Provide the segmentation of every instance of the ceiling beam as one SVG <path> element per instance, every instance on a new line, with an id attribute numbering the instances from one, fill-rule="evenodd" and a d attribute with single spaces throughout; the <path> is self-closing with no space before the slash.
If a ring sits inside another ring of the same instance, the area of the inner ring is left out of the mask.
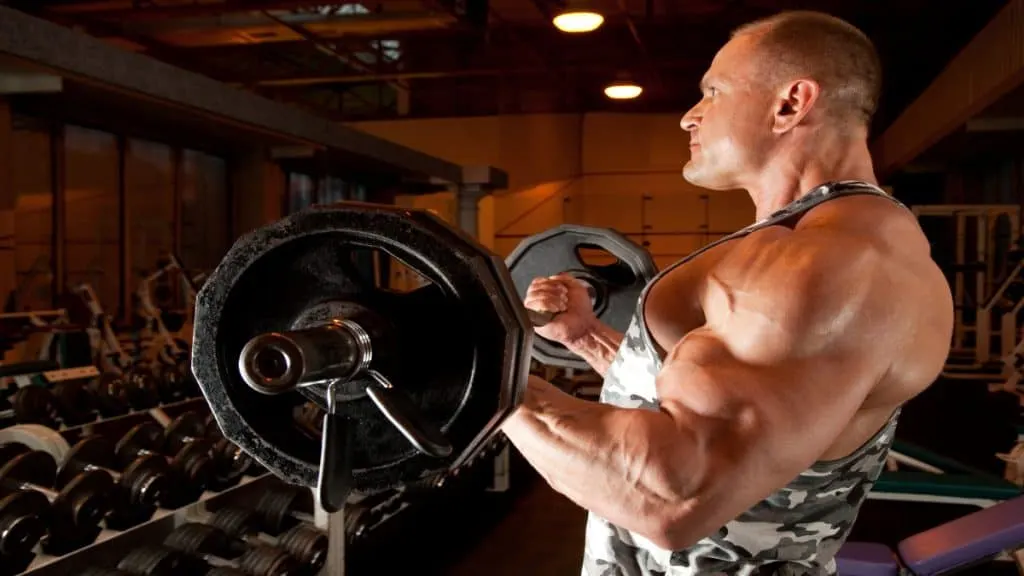
<path id="1" fill-rule="evenodd" d="M 1024 130 L 1024 117 L 981 117 L 968 120 L 965 127 L 965 131 L 970 133 L 993 132 L 1008 132 Z"/>
<path id="2" fill-rule="evenodd" d="M 199 3 L 168 6 L 143 6 L 133 7 L 134 1 L 127 0 L 123 2 L 89 2 L 47 6 L 44 11 L 55 14 L 85 14 L 97 18 L 125 22 L 158 21 L 175 18 L 185 18 L 211 16 L 250 11 L 277 10 L 293 10 L 324 5 L 330 3 L 324 0 L 224 0 L 218 3 Z M 111 5 L 123 5 L 123 8 L 112 8 Z"/>
<path id="3" fill-rule="evenodd" d="M 461 182 L 463 168 L 449 162 L 335 123 L 327 122 L 321 117 L 174 67 L 151 58 L 113 47 L 104 42 L 56 24 L 32 17 L 11 8 L 0 6 L 0 57 L 9 57 L 64 77 L 66 81 L 88 87 L 108 101 L 130 100 L 150 109 L 158 109 L 165 118 L 217 126 L 238 134 L 254 134 L 288 143 L 332 149 L 352 160 L 354 165 L 378 167 L 389 172 L 438 178 L 455 183 Z"/>
<path id="4" fill-rule="evenodd" d="M 53 93 L 63 91 L 63 80 L 60 76 L 49 74 L 0 71 L 0 96 L 6 96 L 20 94 Z"/>
<path id="5" fill-rule="evenodd" d="M 945 68 L 937 77 L 872 144 L 872 152 L 877 172 L 883 178 L 913 160 L 949 134 L 961 127 L 971 118 L 1021 84 L 1024 79 L 1024 6 L 1024 0 L 1011 0 L 970 42 Z"/>
<path id="6" fill-rule="evenodd" d="M 338 84 L 385 82 L 405 80 L 423 80 L 464 77 L 507 76 L 521 76 L 542 75 L 550 73 L 550 69 L 546 67 L 485 67 L 481 68 L 437 70 L 405 71 L 388 71 L 375 73 L 326 76 L 318 76 L 241 81 L 237 83 L 257 87 L 295 87 Z M 652 62 L 652 66 L 661 69 L 701 69 L 706 62 L 692 59 Z M 596 63 L 581 65 L 566 65 L 564 69 L 577 71 L 605 73 L 608 68 L 607 64 Z"/>

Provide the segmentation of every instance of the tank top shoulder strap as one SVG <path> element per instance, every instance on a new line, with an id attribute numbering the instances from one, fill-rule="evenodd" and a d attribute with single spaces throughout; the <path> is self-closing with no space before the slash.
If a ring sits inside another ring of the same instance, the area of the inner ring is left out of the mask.
<path id="1" fill-rule="evenodd" d="M 690 261 L 717 246 L 734 239 L 746 236 L 761 229 L 782 224 L 804 214 L 820 204 L 840 197 L 856 195 L 874 195 L 886 198 L 903 208 L 909 210 L 904 204 L 876 185 L 864 181 L 848 180 L 829 182 L 821 185 L 767 217 L 735 232 L 710 243 L 689 254 L 684 258 L 661 271 L 646 287 L 640 299 L 641 306 L 648 288 L 662 276 L 671 270 Z"/>

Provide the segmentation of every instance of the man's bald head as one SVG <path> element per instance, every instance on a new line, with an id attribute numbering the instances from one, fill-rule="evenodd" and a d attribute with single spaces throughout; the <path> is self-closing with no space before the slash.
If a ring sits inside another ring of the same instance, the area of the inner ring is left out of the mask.
<path id="1" fill-rule="evenodd" d="M 834 16 L 812 11 L 790 11 L 747 24 L 733 31 L 733 37 L 751 35 L 756 41 L 757 61 L 755 65 L 762 79 L 774 86 L 801 78 L 810 78 L 817 82 L 821 91 L 817 105 L 834 119 L 866 127 L 877 109 L 881 90 L 881 65 L 874 45 L 866 35 L 854 26 Z"/>

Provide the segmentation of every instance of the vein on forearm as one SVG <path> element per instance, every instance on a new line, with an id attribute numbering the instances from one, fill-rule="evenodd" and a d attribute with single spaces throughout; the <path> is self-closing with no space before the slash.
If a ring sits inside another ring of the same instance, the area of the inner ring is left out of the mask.
<path id="1" fill-rule="evenodd" d="M 582 358 L 600 375 L 604 376 L 614 359 L 623 339 L 623 335 L 606 325 L 598 323 L 582 337 L 565 345 L 568 349 Z"/>
<path id="2" fill-rule="evenodd" d="M 644 534 L 658 529 L 666 515 L 684 503 L 697 479 L 700 459 L 696 457 L 697 443 L 686 441 L 694 435 L 681 434 L 670 416 L 661 412 L 619 408 L 576 399 L 545 383 L 532 384 L 526 403 L 505 425 L 505 432 L 525 457 L 552 487 L 581 506 L 625 528 Z"/>

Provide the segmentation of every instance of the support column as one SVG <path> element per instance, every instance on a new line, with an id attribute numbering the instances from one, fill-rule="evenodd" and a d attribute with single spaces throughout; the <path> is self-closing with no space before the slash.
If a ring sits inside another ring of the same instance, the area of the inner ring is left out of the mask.
<path id="1" fill-rule="evenodd" d="M 67 262 L 66 255 L 67 251 L 66 234 L 67 227 L 66 210 L 66 164 L 65 125 L 55 121 L 50 127 L 50 178 L 52 209 L 51 214 L 52 218 L 51 255 L 52 287 L 51 293 L 52 303 L 55 308 L 67 289 Z"/>
<path id="2" fill-rule="evenodd" d="M 181 147 L 175 146 L 172 151 L 172 193 L 173 197 L 172 220 L 172 251 L 176 257 L 180 257 L 182 250 L 183 204 L 183 200 L 186 176 L 185 169 L 184 152 Z"/>
<path id="3" fill-rule="evenodd" d="M 455 192 L 457 204 L 457 220 L 460 228 L 475 238 L 478 237 L 479 200 L 491 192 L 477 184 L 463 184 L 457 187 Z"/>
<path id="4" fill-rule="evenodd" d="M 17 288 L 16 265 L 14 247 L 15 223 L 14 212 L 17 194 L 13 188 L 13 172 L 16 168 L 11 161 L 15 144 L 11 110 L 7 102 L 0 99 L 0 292 L 5 300 L 10 293 Z"/>
<path id="5" fill-rule="evenodd" d="M 462 182 L 452 187 L 456 200 L 457 213 L 456 219 L 460 228 L 475 238 L 479 238 L 480 227 L 479 222 L 480 214 L 479 203 L 481 199 L 498 189 L 504 189 L 508 187 L 508 175 L 504 171 L 488 166 L 470 166 L 463 168 L 463 175 Z M 487 227 L 489 231 L 494 227 Z"/>
<path id="6" fill-rule="evenodd" d="M 117 140 L 118 169 L 117 182 L 117 188 L 119 212 L 119 316 L 123 321 L 127 321 L 133 316 L 133 293 L 130 212 L 128 204 L 128 197 L 126 177 L 126 159 L 128 152 L 128 139 L 123 135 L 118 135 Z"/>

